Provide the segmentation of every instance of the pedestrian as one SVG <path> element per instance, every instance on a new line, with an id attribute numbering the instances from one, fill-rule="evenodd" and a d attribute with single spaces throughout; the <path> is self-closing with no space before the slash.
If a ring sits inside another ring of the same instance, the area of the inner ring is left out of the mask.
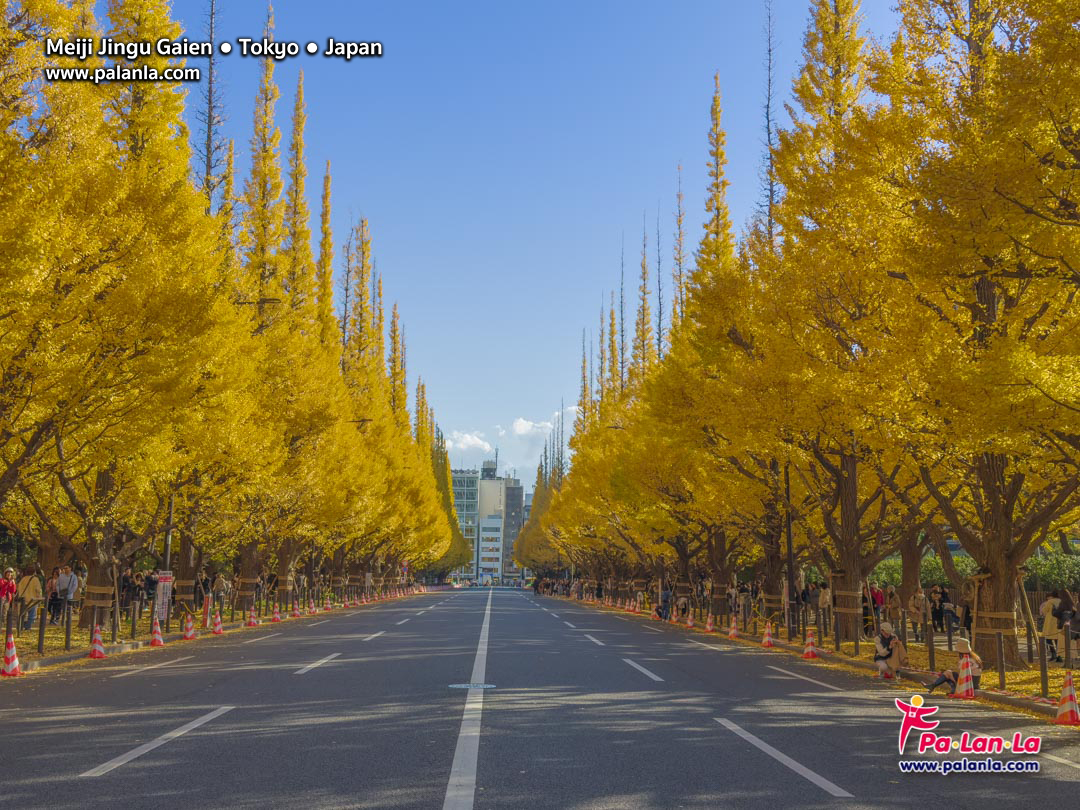
<path id="1" fill-rule="evenodd" d="M 930 610 L 932 623 L 933 627 L 936 632 L 944 632 L 944 616 L 942 598 L 942 590 L 939 585 L 935 585 L 931 588 L 930 597 Z"/>
<path id="2" fill-rule="evenodd" d="M 661 618 L 666 621 L 670 618 L 672 593 L 669 585 L 665 584 L 661 593 Z"/>
<path id="3" fill-rule="evenodd" d="M 886 621 L 881 623 L 879 631 L 874 637 L 875 650 L 873 659 L 882 677 L 888 679 L 894 678 L 898 669 L 906 663 L 906 652 L 900 639 L 895 636 L 892 624 Z"/>
<path id="4" fill-rule="evenodd" d="M 915 641 L 922 643 L 922 628 L 929 618 L 928 607 L 928 601 L 920 585 L 908 600 L 908 617 L 913 627 Z"/>
<path id="5" fill-rule="evenodd" d="M 970 662 L 970 671 L 974 689 L 979 689 L 982 671 L 982 662 L 979 656 L 971 649 L 969 641 L 965 638 L 959 638 L 955 645 L 958 656 L 957 670 L 946 670 L 940 673 L 935 681 L 930 684 L 927 690 L 928 694 L 932 693 L 938 686 L 948 683 L 950 694 L 954 693 L 959 679 L 959 674 L 962 670 L 964 657 L 968 658 Z"/>
<path id="6" fill-rule="evenodd" d="M 50 625 L 56 624 L 59 619 L 61 608 L 61 599 L 58 592 L 57 585 L 60 574 L 60 567 L 54 567 L 45 587 L 46 606 L 48 613 L 48 620 Z"/>
<path id="7" fill-rule="evenodd" d="M 1042 624 L 1041 636 L 1047 648 L 1047 654 L 1050 661 L 1062 661 L 1059 652 L 1063 647 L 1063 633 L 1057 617 L 1061 600 L 1057 590 L 1052 590 L 1039 607 L 1039 613 Z"/>
<path id="8" fill-rule="evenodd" d="M 956 607 L 952 600 L 947 588 L 943 585 L 941 595 L 942 620 L 945 630 L 951 631 L 955 629 L 957 618 L 956 611 Z"/>
<path id="9" fill-rule="evenodd" d="M 68 603 L 73 602 L 77 599 L 79 590 L 79 579 L 78 575 L 74 573 L 71 564 L 66 564 L 61 567 L 61 572 L 57 580 L 57 586 L 59 597 L 62 603 Z"/>
<path id="10" fill-rule="evenodd" d="M 18 582 L 16 594 L 21 603 L 23 614 L 22 628 L 25 632 L 32 627 L 37 615 L 38 606 L 43 600 L 43 592 L 41 582 L 37 575 L 35 567 L 31 566 L 24 569 L 23 575 Z"/>
<path id="11" fill-rule="evenodd" d="M 903 621 L 901 600 L 896 591 L 895 586 L 889 584 L 884 595 L 884 608 L 886 620 L 894 624 Z"/>
<path id="12" fill-rule="evenodd" d="M 832 626 L 832 594 L 831 589 L 828 584 L 823 582 L 819 584 L 818 608 L 822 615 L 823 619 L 822 624 L 826 626 Z"/>
<path id="13" fill-rule="evenodd" d="M 14 568 L 7 567 L 0 582 L 0 623 L 6 628 L 6 618 L 13 605 L 17 587 Z"/>

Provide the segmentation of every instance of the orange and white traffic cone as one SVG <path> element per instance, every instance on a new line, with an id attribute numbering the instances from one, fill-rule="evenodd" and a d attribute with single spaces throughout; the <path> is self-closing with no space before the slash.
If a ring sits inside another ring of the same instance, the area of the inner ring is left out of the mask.
<path id="1" fill-rule="evenodd" d="M 259 625 L 259 621 L 256 616 L 254 605 L 252 605 L 249 610 L 248 618 L 245 624 L 246 627 L 255 627 Z"/>
<path id="2" fill-rule="evenodd" d="M 165 643 L 163 639 L 159 622 L 158 617 L 154 614 L 152 625 L 152 638 L 150 644 L 151 647 L 158 647 L 165 646 Z"/>
<path id="3" fill-rule="evenodd" d="M 711 633 L 715 630 L 714 618 L 710 611 L 708 615 L 707 620 L 705 627 L 705 632 Z"/>
<path id="4" fill-rule="evenodd" d="M 1078 706 L 1071 671 L 1066 671 L 1062 692 L 1058 705 L 1058 709 L 1055 724 L 1060 725 L 1080 725 L 1080 710 Z"/>
<path id="5" fill-rule="evenodd" d="M 802 658 L 807 659 L 816 659 L 820 657 L 817 652 L 815 644 L 814 630 L 809 630 L 803 651 Z"/>
<path id="6" fill-rule="evenodd" d="M 967 653 L 961 654 L 961 661 L 960 676 L 955 689 L 950 697 L 962 699 L 975 699 L 970 657 Z"/>
<path id="7" fill-rule="evenodd" d="M 765 648 L 769 648 L 774 647 L 771 629 L 771 621 L 766 621 L 765 628 L 761 646 Z"/>
<path id="8" fill-rule="evenodd" d="M 271 621 L 273 623 L 277 623 L 282 621 L 280 613 L 279 605 L 275 603 L 274 607 L 273 614 Z"/>
<path id="9" fill-rule="evenodd" d="M 291 618 L 300 618 L 302 614 L 300 610 L 299 603 L 294 599 L 292 609 L 290 615 Z"/>
<path id="10" fill-rule="evenodd" d="M 196 637 L 195 627 L 193 617 L 189 614 L 186 618 L 182 638 L 182 640 L 194 640 Z"/>
<path id="11" fill-rule="evenodd" d="M 219 610 L 215 609 L 212 634 L 217 635 L 224 634 L 224 631 Z"/>
<path id="12" fill-rule="evenodd" d="M 728 635 L 728 638 L 733 640 L 738 638 L 738 633 L 736 619 L 735 615 L 733 613 L 732 617 Z"/>
<path id="13" fill-rule="evenodd" d="M 18 658 L 13 635 L 8 632 L 6 639 L 2 670 L 0 668 L 0 676 L 11 677 L 23 675 Z"/>
<path id="14" fill-rule="evenodd" d="M 323 611 L 331 611 L 332 609 L 331 600 L 328 594 L 325 599 L 324 604 Z"/>
<path id="15" fill-rule="evenodd" d="M 688 612 L 686 625 L 688 629 L 693 629 L 695 625 L 694 618 L 692 610 Z"/>
<path id="16" fill-rule="evenodd" d="M 91 647 L 87 658 L 96 659 L 103 659 L 107 657 L 103 644 L 99 625 L 95 625 L 92 637 Z"/>
<path id="17" fill-rule="evenodd" d="M 309 598 L 309 603 L 308 614 L 313 615 L 317 613 L 314 603 L 313 598 Z"/>

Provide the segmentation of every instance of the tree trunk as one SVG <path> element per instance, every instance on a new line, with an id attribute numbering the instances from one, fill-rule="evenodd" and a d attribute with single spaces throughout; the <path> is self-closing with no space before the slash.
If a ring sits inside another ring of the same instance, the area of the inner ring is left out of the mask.
<path id="1" fill-rule="evenodd" d="M 902 565 L 902 575 L 899 593 L 901 601 L 902 611 L 906 611 L 908 601 L 920 585 L 920 571 L 923 545 L 920 543 L 921 527 L 917 529 L 908 529 L 904 531 L 899 548 Z"/>

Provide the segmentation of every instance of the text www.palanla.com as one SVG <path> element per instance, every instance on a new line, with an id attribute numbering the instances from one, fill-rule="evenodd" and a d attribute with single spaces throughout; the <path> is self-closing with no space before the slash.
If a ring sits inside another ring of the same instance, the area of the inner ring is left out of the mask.
<path id="1" fill-rule="evenodd" d="M 160 71 L 148 66 L 129 67 L 114 66 L 96 68 L 48 67 L 43 70 L 46 81 L 91 81 L 96 84 L 104 82 L 150 81 L 187 82 L 199 81 L 201 77 L 199 68 L 168 68 Z"/>
<path id="2" fill-rule="evenodd" d="M 991 758 L 979 759 L 966 758 L 951 760 L 898 760 L 899 767 L 902 773 L 937 773 L 941 775 L 964 773 L 1037 773 L 1040 769 L 1040 763 L 1035 760 L 1009 759 L 1005 760 Z"/>

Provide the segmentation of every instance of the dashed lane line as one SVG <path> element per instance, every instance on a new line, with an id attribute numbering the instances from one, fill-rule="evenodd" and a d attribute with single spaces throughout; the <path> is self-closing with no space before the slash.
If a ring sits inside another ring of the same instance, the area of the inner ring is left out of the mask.
<path id="1" fill-rule="evenodd" d="M 713 718 L 717 722 L 788 768 L 833 796 L 839 798 L 854 798 L 852 794 L 846 791 L 817 773 L 811 770 L 726 718 Z"/>
<path id="2" fill-rule="evenodd" d="M 569 622 L 564 620 L 564 624 L 565 624 L 572 629 L 576 629 L 576 626 Z"/>
<path id="3" fill-rule="evenodd" d="M 188 723 L 107 762 L 97 767 L 80 774 L 80 777 L 95 777 L 103 775 L 155 749 L 160 746 L 197 728 L 232 710 L 234 706 L 222 706 Z"/>
<path id="4" fill-rule="evenodd" d="M 302 675 L 340 656 L 342 653 L 335 653 L 325 657 L 294 672 L 293 675 Z"/>
<path id="5" fill-rule="evenodd" d="M 585 634 L 584 637 L 587 638 L 599 646 L 605 646 L 605 644 L 597 639 L 593 636 L 589 634 Z"/>
<path id="6" fill-rule="evenodd" d="M 844 691 L 841 687 L 834 686 L 797 673 L 792 671 L 771 665 L 766 665 L 768 668 L 786 675 L 807 681 L 826 688 L 836 691 Z"/>
<path id="7" fill-rule="evenodd" d="M 632 667 L 641 672 L 654 681 L 659 682 L 663 682 L 663 678 L 657 675 L 646 668 L 627 658 L 624 658 L 623 661 Z"/>
<path id="8" fill-rule="evenodd" d="M 130 670 L 110 676 L 113 678 L 125 677 L 150 670 L 163 667 L 193 658 L 195 656 L 186 656 L 163 662 Z"/>
<path id="9" fill-rule="evenodd" d="M 273 637 L 283 635 L 279 632 L 260 636 L 241 642 L 241 644 L 248 644 L 253 643 Z M 314 626 L 313 624 L 308 626 Z M 319 622 L 318 624 L 323 622 Z"/>
<path id="10" fill-rule="evenodd" d="M 387 631 L 379 631 L 375 633 L 364 638 L 363 641 L 367 642 L 372 640 L 384 634 Z"/>

